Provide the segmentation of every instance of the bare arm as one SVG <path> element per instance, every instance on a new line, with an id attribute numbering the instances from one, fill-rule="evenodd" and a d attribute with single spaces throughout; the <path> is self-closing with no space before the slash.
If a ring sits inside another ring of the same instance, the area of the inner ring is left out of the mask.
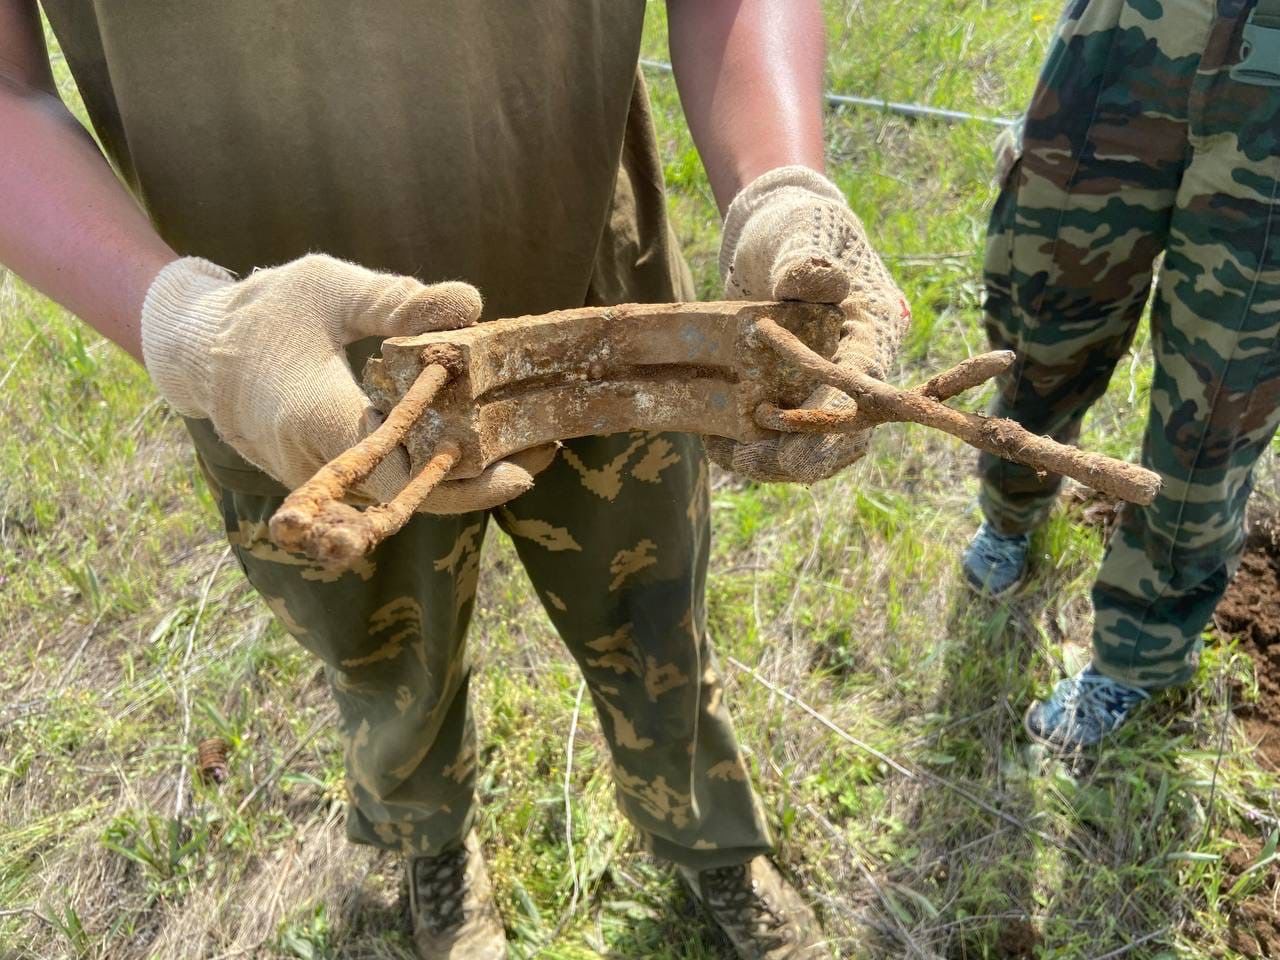
<path id="1" fill-rule="evenodd" d="M 823 172 L 822 88 L 825 57 L 825 28 L 820 0 L 668 0 L 671 57 L 686 116 L 722 212 L 741 188 L 770 169 L 797 164 Z"/>
<path id="2" fill-rule="evenodd" d="M 141 359 L 139 321 L 143 298 L 154 276 L 177 255 L 159 238 L 134 199 L 126 191 L 94 143 L 57 97 L 49 67 L 35 0 L 0 0 L 0 210 L 0 262 L 97 329 L 137 359 Z"/>

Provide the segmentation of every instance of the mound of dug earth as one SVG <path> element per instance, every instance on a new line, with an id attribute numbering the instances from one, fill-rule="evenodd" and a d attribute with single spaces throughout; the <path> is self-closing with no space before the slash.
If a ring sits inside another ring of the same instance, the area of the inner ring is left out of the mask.
<path id="1" fill-rule="evenodd" d="M 1245 649 L 1255 660 L 1259 691 L 1259 701 L 1237 709 L 1251 739 L 1257 742 L 1257 758 L 1261 764 L 1280 770 L 1280 517 L 1273 517 L 1254 523 L 1247 550 L 1238 573 L 1215 613 L 1215 621 L 1220 631 L 1240 636 Z M 1229 907 L 1228 942 L 1233 950 L 1247 957 L 1280 958 L 1280 918 L 1272 907 L 1279 880 L 1274 866 L 1256 877 L 1258 888 Z M 1224 866 L 1231 882 L 1245 875 L 1261 856 L 1262 838 L 1232 831 L 1229 836 L 1240 845 L 1227 854 Z"/>
<path id="2" fill-rule="evenodd" d="M 1224 868 L 1228 881 L 1228 889 L 1239 879 L 1251 873 L 1256 874 L 1256 888 L 1247 896 L 1228 906 L 1227 942 L 1233 950 L 1246 957 L 1269 958 L 1280 958 L 1280 917 L 1273 910 L 1271 904 L 1276 892 L 1277 878 L 1274 868 L 1261 873 L 1252 870 L 1261 855 L 1262 840 L 1232 830 L 1226 835 L 1239 845 L 1224 856 Z"/>
<path id="3" fill-rule="evenodd" d="M 1260 693 L 1258 702 L 1241 708 L 1239 713 L 1252 737 L 1258 741 L 1259 759 L 1276 769 L 1280 769 L 1280 518 L 1272 518 L 1268 521 L 1256 524 L 1238 573 L 1216 611 L 1215 620 L 1221 631 L 1239 636 L 1245 648 L 1256 661 Z"/>

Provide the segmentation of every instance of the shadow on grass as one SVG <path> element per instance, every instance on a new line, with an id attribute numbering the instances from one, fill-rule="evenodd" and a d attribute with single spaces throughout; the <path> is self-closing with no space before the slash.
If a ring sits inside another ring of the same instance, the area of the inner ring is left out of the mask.
<path id="1" fill-rule="evenodd" d="M 360 881 L 354 879 L 349 891 L 341 900 L 330 923 L 322 924 L 296 921 L 281 932 L 278 946 L 282 956 L 325 957 L 335 960 L 413 960 L 416 956 L 413 949 L 408 916 L 408 896 L 398 858 L 385 853 Z"/>
<path id="2" fill-rule="evenodd" d="M 944 673 L 932 708 L 940 717 L 937 730 L 918 758 L 939 780 L 920 791 L 912 811 L 921 848 L 905 880 L 930 903 L 933 914 L 916 916 L 910 930 L 917 947 L 954 960 L 1028 960 L 1032 958 L 1109 956 L 1117 948 L 1126 956 L 1155 956 L 1145 951 L 1170 940 L 1180 918 L 1189 914 L 1198 874 L 1186 866 L 1209 862 L 1195 851 L 1206 837 L 1202 802 L 1204 771 L 1183 758 L 1192 750 L 1175 696 L 1164 698 L 1094 755 L 1069 762 L 1055 759 L 1027 741 L 1021 715 L 1035 695 L 1034 678 L 1046 659 L 1058 666 L 1056 618 L 1059 599 L 1070 594 L 1060 572 L 1050 571 L 1006 602 L 989 601 L 967 592 L 958 594 L 948 614 Z"/>
<path id="3" fill-rule="evenodd" d="M 936 903 L 949 905 L 927 932 L 934 949 L 949 957 L 1033 958 L 1040 940 L 1030 910 L 1038 857 L 1036 801 L 1027 778 L 1013 775 L 1007 761 L 1021 746 L 1020 706 L 1027 698 L 1038 638 L 1034 624 L 1044 610 L 1041 595 L 1006 603 L 989 601 L 967 590 L 958 590 L 947 617 L 944 673 L 934 709 L 948 718 L 930 747 L 931 770 L 954 789 L 933 789 L 921 796 L 918 817 L 932 822 L 921 830 L 937 844 L 927 859 L 933 875 L 919 878 L 934 885 Z"/>
<path id="4" fill-rule="evenodd" d="M 733 960 L 736 956 L 730 943 L 709 918 L 682 888 L 671 886 L 666 903 L 657 915 L 645 916 L 630 924 L 625 940 L 615 943 L 601 955 L 612 960 L 633 960 L 638 957 L 663 958 L 667 960 Z"/>

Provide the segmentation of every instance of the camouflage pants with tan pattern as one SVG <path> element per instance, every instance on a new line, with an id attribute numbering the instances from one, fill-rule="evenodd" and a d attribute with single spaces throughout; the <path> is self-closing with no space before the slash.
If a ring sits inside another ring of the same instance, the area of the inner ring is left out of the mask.
<path id="1" fill-rule="evenodd" d="M 1151 507 L 1124 509 L 1094 588 L 1094 663 L 1104 674 L 1149 689 L 1187 681 L 1197 641 L 1238 562 L 1252 471 L 1280 424 L 1280 88 L 1253 85 L 1231 77 L 1251 3 L 1236 0 L 1071 0 L 1018 137 L 1003 164 L 1004 186 L 992 216 L 986 264 L 988 329 L 993 345 L 1018 351 L 1020 362 L 1003 381 L 994 412 L 1070 442 L 1125 354 L 1150 294 L 1155 260 L 1164 254 L 1151 320 L 1154 367 L 1142 461 L 1162 475 L 1165 487 Z M 1002 533 L 1027 532 L 1045 519 L 1059 481 L 990 457 L 982 458 L 982 506 L 987 517 Z"/>
<path id="2" fill-rule="evenodd" d="M 709 538 L 706 464 L 699 441 L 691 436 L 634 434 L 571 441 L 529 492 L 492 514 L 512 542 L 548 614 L 582 670 L 610 747 L 620 807 L 658 856 L 699 869 L 740 862 L 770 849 L 770 838 L 733 731 L 704 627 L 704 590 Z M 488 514 L 417 518 L 353 571 L 336 576 L 275 548 L 266 535 L 266 523 L 281 501 L 279 494 L 232 492 L 237 457 L 213 439 L 205 424 L 191 425 L 213 479 L 225 481 L 219 493 L 231 541 L 250 581 L 297 640 L 324 662 L 341 716 L 350 798 L 347 833 L 354 840 L 410 854 L 438 853 L 460 842 L 474 814 L 477 744 L 468 695 L 471 676 L 466 644 Z"/>

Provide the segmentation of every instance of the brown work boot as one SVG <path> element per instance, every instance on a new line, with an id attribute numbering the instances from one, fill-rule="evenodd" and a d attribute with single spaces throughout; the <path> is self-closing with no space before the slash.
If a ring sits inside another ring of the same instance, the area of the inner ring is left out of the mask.
<path id="1" fill-rule="evenodd" d="M 759 856 L 747 863 L 697 872 L 680 866 L 679 871 L 696 896 L 728 937 L 741 960 L 815 960 L 831 956 L 823 944 L 823 934 L 815 915 L 796 890 L 781 874 L 767 857 Z"/>
<path id="2" fill-rule="evenodd" d="M 489 878 L 476 837 L 472 832 L 460 848 L 440 855 L 414 857 L 408 861 L 409 907 L 413 938 L 418 956 L 426 960 L 504 960 L 508 954 L 503 924 L 494 901 Z"/>

